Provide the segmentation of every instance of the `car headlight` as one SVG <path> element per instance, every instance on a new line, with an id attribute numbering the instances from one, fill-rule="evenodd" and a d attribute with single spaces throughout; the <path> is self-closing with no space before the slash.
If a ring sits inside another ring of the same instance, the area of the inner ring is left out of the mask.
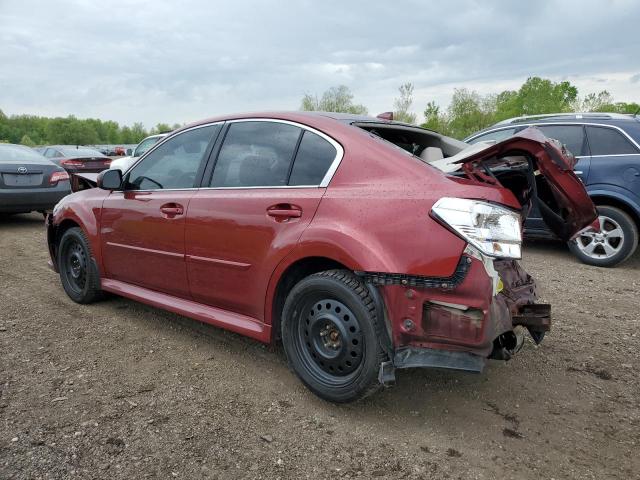
<path id="1" fill-rule="evenodd" d="M 486 202 L 470 199 L 445 197 L 438 200 L 432 208 L 432 214 L 470 244 L 476 247 L 484 254 L 495 257 L 521 258 L 521 245 L 522 241 L 521 228 L 521 218 L 519 213 L 510 209 Z"/>

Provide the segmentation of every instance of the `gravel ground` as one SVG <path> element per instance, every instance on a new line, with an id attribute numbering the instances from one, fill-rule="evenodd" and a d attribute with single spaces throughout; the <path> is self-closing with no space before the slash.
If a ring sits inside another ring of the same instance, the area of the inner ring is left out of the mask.
<path id="1" fill-rule="evenodd" d="M 116 296 L 92 306 L 76 305 L 66 297 L 55 274 L 48 269 L 42 221 L 39 215 L 23 215 L 0 219 L 0 479 L 73 478 L 139 479 L 144 478 L 471 478 L 640 479 L 640 383 L 636 372 L 640 369 L 640 254 L 618 269 L 600 269 L 579 264 L 560 244 L 528 243 L 523 264 L 539 282 L 543 300 L 552 303 L 555 325 L 539 348 L 528 342 L 512 362 L 491 362 L 484 375 L 421 370 L 399 372 L 397 386 L 359 403 L 340 407 L 324 402 L 308 392 L 288 369 L 281 348 L 268 348 L 251 340 Z"/>

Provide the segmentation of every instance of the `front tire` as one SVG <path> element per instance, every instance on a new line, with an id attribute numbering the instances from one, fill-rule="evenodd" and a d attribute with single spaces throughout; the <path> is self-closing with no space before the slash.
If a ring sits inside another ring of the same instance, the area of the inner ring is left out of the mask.
<path id="1" fill-rule="evenodd" d="M 99 299 L 102 295 L 98 273 L 93 262 L 89 243 L 83 231 L 78 226 L 67 230 L 63 233 L 58 246 L 58 267 L 62 284 L 66 293 L 74 302 L 82 304 L 91 303 Z"/>
<path id="2" fill-rule="evenodd" d="M 284 305 L 282 321 L 282 339 L 285 352 L 290 366 L 306 386 L 318 396 L 331 402 L 344 403 L 361 399 L 377 391 L 381 386 L 378 380 L 379 365 L 387 359 L 381 344 L 383 336 L 383 319 L 378 317 L 375 304 L 366 287 L 353 273 L 343 270 L 332 270 L 314 274 L 302 280 L 291 290 Z"/>
<path id="3" fill-rule="evenodd" d="M 574 240 L 568 243 L 571 252 L 584 263 L 595 266 L 606 267 L 613 267 L 623 262 L 635 252 L 638 244 L 638 229 L 632 218 L 625 212 L 615 207 L 607 206 L 599 206 L 598 209 L 601 232 L 597 233 L 590 231 L 585 232 Z"/>

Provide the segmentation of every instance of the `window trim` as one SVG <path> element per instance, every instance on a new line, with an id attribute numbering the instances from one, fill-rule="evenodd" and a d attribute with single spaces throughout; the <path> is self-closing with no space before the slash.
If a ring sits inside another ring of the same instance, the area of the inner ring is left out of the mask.
<path id="1" fill-rule="evenodd" d="M 544 122 L 518 123 L 518 125 L 524 127 L 550 125 L 575 125 L 573 126 L 581 125 L 585 130 L 585 139 L 586 137 L 586 126 L 593 126 L 609 128 L 619 131 L 624 136 L 638 149 L 638 152 L 633 154 L 616 154 L 596 155 L 598 157 L 613 157 L 635 155 L 640 155 L 640 146 L 625 130 L 618 126 L 591 122 L 584 122 L 568 121 L 566 122 Z M 505 125 L 498 128 L 483 132 L 482 134 L 490 133 L 497 130 L 501 130 L 514 127 L 512 125 Z M 589 158 L 595 155 L 582 155 L 584 156 L 575 156 L 575 158 Z M 482 135 L 480 134 L 469 137 L 467 142 L 476 138 Z"/>
<path id="2" fill-rule="evenodd" d="M 307 125 L 288 120 L 269 118 L 243 118 L 225 121 L 230 126 L 226 128 L 220 145 L 216 152 L 215 158 L 209 158 L 212 166 L 207 183 L 211 182 L 221 147 L 223 146 L 226 135 L 231 124 L 246 122 L 264 122 L 288 124 L 310 132 L 319 136 L 330 143 L 336 149 L 336 155 L 320 183 L 311 185 L 291 185 L 269 186 L 239 186 L 219 187 L 201 186 L 199 190 L 233 190 L 266 189 L 288 189 L 311 188 L 326 188 L 332 179 L 344 156 L 344 149 L 341 144 L 327 134 Z M 301 135 L 296 146 L 290 166 L 294 164 L 302 135 Z"/>
<path id="3" fill-rule="evenodd" d="M 584 124 L 585 136 L 589 145 L 589 149 L 592 157 L 619 157 L 635 155 L 640 155 L 640 146 L 633 140 L 631 136 L 627 134 L 624 130 L 618 127 L 614 129 L 614 126 L 596 124 L 592 124 Z M 596 155 L 592 153 L 591 142 L 589 138 L 588 129 L 589 126 L 603 128 L 603 127 L 615 130 L 617 130 L 623 134 L 623 137 L 630 141 L 632 146 L 636 148 L 636 153 L 611 154 L 600 154 Z"/>
<path id="4" fill-rule="evenodd" d="M 169 140 L 177 137 L 185 133 L 198 129 L 216 125 L 222 125 L 215 139 L 212 138 L 203 155 L 200 165 L 196 174 L 196 181 L 193 183 L 200 183 L 202 179 L 199 179 L 203 174 L 206 169 L 211 152 L 213 148 L 216 144 L 224 127 L 224 121 L 217 121 L 190 127 L 172 134 L 166 136 L 157 142 L 131 165 L 124 174 L 123 184 L 127 184 L 131 171 L 142 161 L 157 148 Z M 148 189 L 130 190 L 122 189 L 123 192 L 131 191 L 132 192 L 154 192 L 177 191 L 187 191 L 200 189 L 197 187 L 186 187 L 188 188 L 166 189 Z"/>

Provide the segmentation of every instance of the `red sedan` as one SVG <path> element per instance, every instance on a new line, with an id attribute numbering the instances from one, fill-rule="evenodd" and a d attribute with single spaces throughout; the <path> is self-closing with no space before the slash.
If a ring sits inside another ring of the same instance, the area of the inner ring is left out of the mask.
<path id="1" fill-rule="evenodd" d="M 394 381 L 396 368 L 435 367 L 481 372 L 488 358 L 508 360 L 520 347 L 526 330 L 538 344 L 550 326 L 550 306 L 536 303 L 535 281 L 520 267 L 522 223 L 535 196 L 550 226 L 562 239 L 571 237 L 594 221 L 597 212 L 572 168 L 575 161 L 560 145 L 531 128 L 500 143 L 472 146 L 418 127 L 370 117 L 297 112 L 229 116 L 207 120 L 177 130 L 154 146 L 125 173 L 109 169 L 98 176 L 97 187 L 75 193 L 61 201 L 47 221 L 48 243 L 53 265 L 67 294 L 78 303 L 91 303 L 107 291 L 238 332 L 266 343 L 281 339 L 292 369 L 313 392 L 330 401 L 345 402 L 361 398 Z"/>

